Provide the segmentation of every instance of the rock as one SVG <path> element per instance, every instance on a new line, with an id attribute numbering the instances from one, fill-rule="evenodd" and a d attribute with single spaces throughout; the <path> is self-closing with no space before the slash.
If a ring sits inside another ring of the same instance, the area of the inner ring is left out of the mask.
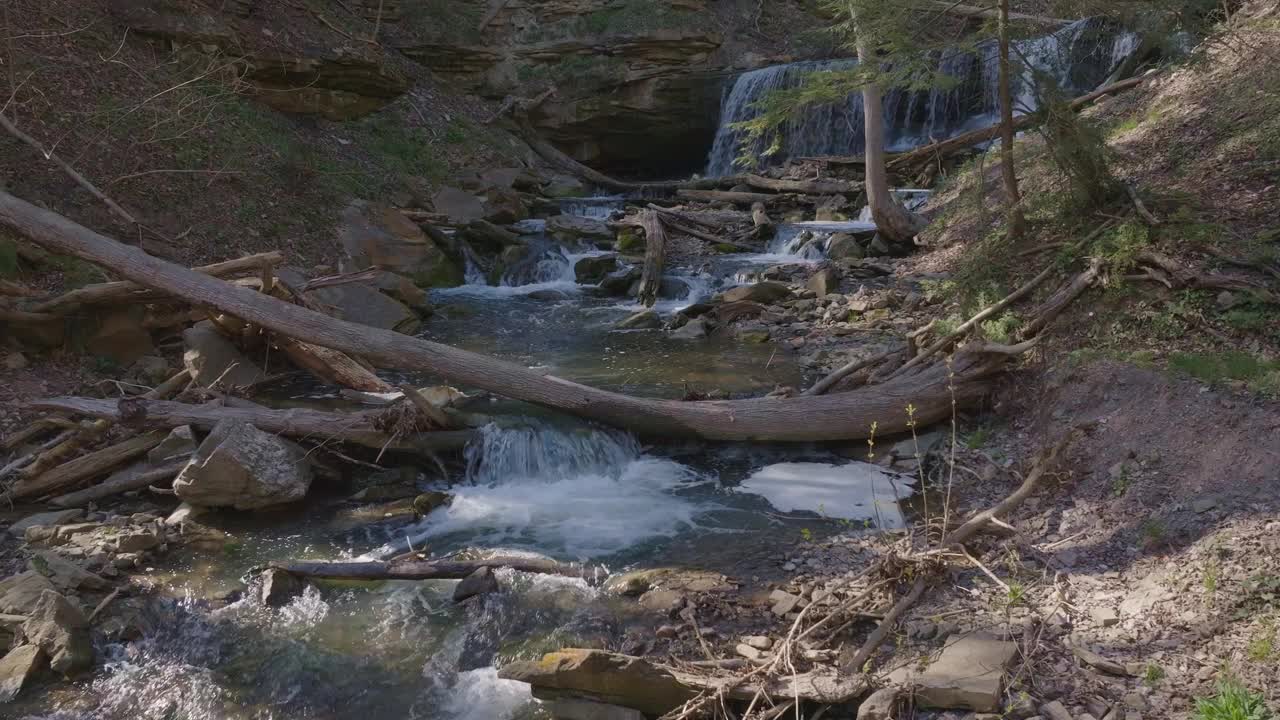
<path id="1" fill-rule="evenodd" d="M 892 687 L 886 687 L 875 691 L 858 706 L 856 720 L 896 720 L 897 712 L 897 702 L 899 691 Z"/>
<path id="2" fill-rule="evenodd" d="M 580 179 L 571 175 L 563 174 L 556 174 L 543 186 L 542 193 L 548 198 L 562 198 L 581 197 L 588 195 L 588 189 Z"/>
<path id="3" fill-rule="evenodd" d="M 768 636 L 745 636 L 740 639 L 742 643 L 758 650 L 768 650 L 772 648 L 773 642 Z"/>
<path id="4" fill-rule="evenodd" d="M 707 337 L 710 331 L 709 324 L 705 317 L 699 317 L 690 320 L 684 325 L 670 333 L 670 337 L 678 339 L 699 339 Z"/>
<path id="5" fill-rule="evenodd" d="M 866 251 L 868 255 L 875 256 L 880 256 L 889 255 L 891 251 L 889 244 L 880 234 L 876 234 L 867 246 Z"/>
<path id="6" fill-rule="evenodd" d="M 1091 610 L 1091 616 L 1095 623 L 1103 627 L 1110 627 L 1120 623 L 1120 618 L 1119 614 L 1114 608 L 1106 607 L 1098 607 Z"/>
<path id="7" fill-rule="evenodd" d="M 380 271 L 368 282 L 371 286 L 410 308 L 422 316 L 429 316 L 432 312 L 432 308 L 426 292 L 407 277 L 390 271 Z"/>
<path id="8" fill-rule="evenodd" d="M 818 297 L 823 297 L 835 292 L 839 286 L 840 278 L 839 274 L 831 267 L 820 269 L 813 274 L 806 283 L 806 289 L 813 291 Z"/>
<path id="9" fill-rule="evenodd" d="M 624 573 L 610 578 L 604 586 L 606 591 L 625 596 L 641 596 L 654 589 L 664 588 L 683 593 L 703 593 L 728 591 L 734 587 L 725 576 L 719 573 L 689 568 L 653 568 Z"/>
<path id="10" fill-rule="evenodd" d="M 184 501 L 170 514 L 164 519 L 164 524 L 169 527 L 178 527 L 185 523 L 194 519 L 207 512 L 206 508 L 198 507 Z"/>
<path id="11" fill-rule="evenodd" d="M 277 568 L 270 568 L 262 573 L 262 582 L 260 596 L 262 603 L 269 607 L 281 607 L 302 595 L 306 587 L 305 581 L 293 574 Z"/>
<path id="12" fill-rule="evenodd" d="M 416 333 L 422 324 L 420 316 L 404 304 L 383 293 L 369 284 L 352 282 L 310 290 L 305 293 L 307 299 L 318 305 L 334 317 L 356 323 L 408 334 Z M 305 277 L 295 268 L 283 268 L 278 271 L 280 278 L 294 287 L 299 287 L 306 283 Z"/>
<path id="13" fill-rule="evenodd" d="M 626 295 L 633 284 L 640 280 L 642 273 L 642 269 L 638 267 L 632 267 L 625 270 L 614 273 L 607 276 L 598 283 L 598 290 L 605 295 L 618 297 Z"/>
<path id="14" fill-rule="evenodd" d="M 996 712 L 1000 706 L 1005 669 L 1017 652 L 1016 644 L 979 633 L 974 633 L 962 637 L 946 645 L 939 656 L 922 672 L 916 673 L 911 667 L 897 670 L 890 674 L 890 679 L 907 687 L 913 687 L 917 701 L 927 707 L 968 709 L 978 712 Z"/>
<path id="15" fill-rule="evenodd" d="M 774 614 L 780 617 L 784 616 L 796 609 L 802 601 L 801 597 L 786 592 L 781 590 L 774 590 L 768 598 L 774 603 L 771 609 Z"/>
<path id="16" fill-rule="evenodd" d="M 494 223 L 502 225 L 509 225 L 529 217 L 529 208 L 519 193 L 509 188 L 492 188 L 485 192 L 482 219 Z"/>
<path id="17" fill-rule="evenodd" d="M 790 288 L 781 282 L 765 281 L 749 285 L 741 286 L 729 289 L 723 295 L 723 302 L 727 303 L 747 300 L 765 305 L 774 304 L 791 295 Z"/>
<path id="18" fill-rule="evenodd" d="M 341 214 L 337 232 L 338 239 L 346 256 L 343 263 L 344 270 L 356 271 L 375 267 L 403 275 L 421 287 L 450 287 L 462 284 L 464 280 L 461 266 L 446 254 L 445 249 L 396 209 L 384 205 L 357 200 L 352 202 Z"/>
<path id="19" fill-rule="evenodd" d="M 826 222 L 840 222 L 850 219 L 845 211 L 849 205 L 849 199 L 842 195 L 833 195 L 821 199 L 815 206 L 815 220 Z"/>
<path id="20" fill-rule="evenodd" d="M 111 549 L 119 554 L 135 555 L 157 547 L 163 543 L 164 539 L 157 530 L 153 528 L 137 528 L 114 534 L 109 539 L 108 543 Z"/>
<path id="21" fill-rule="evenodd" d="M 4 370 L 15 371 L 26 368 L 29 364 L 27 359 L 22 353 L 16 352 L 7 354 L 4 358 L 3 363 Z"/>
<path id="22" fill-rule="evenodd" d="M 29 567 L 47 578 L 58 590 L 66 592 L 82 589 L 101 590 L 110 586 L 107 580 L 62 557 L 54 552 L 46 551 L 37 551 L 29 561 Z"/>
<path id="23" fill-rule="evenodd" d="M 598 283 L 617 269 L 617 257 L 613 255 L 583 257 L 574 265 L 575 279 L 578 284 L 594 284 Z"/>
<path id="24" fill-rule="evenodd" d="M 655 310 L 643 310 L 632 315 L 616 324 L 614 329 L 654 329 L 659 328 L 663 325 L 661 318 Z"/>
<path id="25" fill-rule="evenodd" d="M 244 387 L 265 379 L 266 375 L 259 366 L 242 354 L 231 341 L 221 334 L 209 320 L 203 320 L 181 333 L 186 347 L 183 358 L 184 364 L 198 386 L 210 387 L 218 381 L 222 387 Z"/>
<path id="26" fill-rule="evenodd" d="M 561 242 L 569 242 L 579 240 L 589 242 L 613 243 L 615 239 L 613 230 L 602 220 L 579 216 L 562 214 L 547 219 L 545 232 Z"/>
<path id="27" fill-rule="evenodd" d="M 149 329 L 143 327 L 144 311 L 141 306 L 126 306 L 122 309 L 109 311 L 98 314 L 96 327 L 85 343 L 85 347 L 91 354 L 108 358 L 119 365 L 125 366 L 154 351 L 154 346 Z"/>
<path id="28" fill-rule="evenodd" d="M 865 257 L 865 251 L 853 235 L 846 233 L 835 233 L 829 237 L 826 251 L 828 258 L 838 261 L 847 260 L 859 260 Z"/>
<path id="29" fill-rule="evenodd" d="M 543 698 L 542 706 L 555 720 L 645 720 L 644 714 L 634 709 L 565 694 L 563 698 L 559 696 Z"/>
<path id="30" fill-rule="evenodd" d="M 1217 507 L 1218 503 L 1217 498 L 1200 498 L 1193 501 L 1190 506 L 1193 512 L 1200 514 L 1208 512 Z"/>
<path id="31" fill-rule="evenodd" d="M 433 208 L 437 212 L 445 215 L 456 224 L 465 224 L 475 220 L 483 219 L 485 215 L 485 205 L 483 199 L 474 193 L 457 188 L 446 186 L 437 191 L 431 198 Z"/>
<path id="32" fill-rule="evenodd" d="M 169 434 L 161 443 L 147 453 L 148 462 L 158 467 L 166 463 L 187 458 L 195 451 L 197 447 L 193 430 L 189 424 L 172 429 Z"/>
<path id="33" fill-rule="evenodd" d="M 453 594 L 453 602 L 459 603 L 474 597 L 499 591 L 499 583 L 492 569 L 488 567 L 480 567 L 458 583 Z"/>
<path id="34" fill-rule="evenodd" d="M 68 523 L 84 517 L 84 509 L 68 509 L 35 514 L 28 516 L 12 524 L 8 529 L 9 534 L 16 537 L 24 537 L 27 529 L 36 526 L 47 526 L 51 527 Z"/>
<path id="35" fill-rule="evenodd" d="M 0 705 L 11 701 L 31 682 L 44 666 L 47 657 L 38 645 L 23 645 L 8 652 L 0 661 Z"/>
<path id="36" fill-rule="evenodd" d="M 1043 716 L 1049 720 L 1073 720 L 1073 716 L 1060 701 L 1055 700 L 1041 706 L 1040 711 Z"/>
<path id="37" fill-rule="evenodd" d="M 757 660 L 762 658 L 763 656 L 762 652 L 758 649 L 744 643 L 740 643 L 735 648 L 735 652 L 739 655 L 750 660 Z"/>
<path id="38" fill-rule="evenodd" d="M 136 360 L 130 368 L 130 374 L 136 379 L 154 386 L 162 383 L 173 374 L 168 362 L 165 358 L 154 355 L 144 355 Z"/>
<path id="39" fill-rule="evenodd" d="M 545 688 L 585 694 L 605 702 L 635 709 L 647 715 L 660 716 L 696 696 L 697 692 L 679 682 L 673 674 L 641 658 L 588 649 L 565 649 L 547 654 L 537 661 L 518 661 L 502 667 L 498 673 L 499 678 L 529 683 L 534 687 L 535 694 Z"/>
<path id="40" fill-rule="evenodd" d="M 28 614 L 35 605 L 43 593 L 47 591 L 56 591 L 56 588 L 50 580 L 38 572 L 30 570 L 0 580 L 0 612 L 21 615 Z"/>
<path id="41" fill-rule="evenodd" d="M 542 289 L 527 293 L 525 297 L 533 300 L 544 301 L 561 301 L 569 299 L 570 295 L 563 291 L 549 288 L 547 289 Z"/>
<path id="42" fill-rule="evenodd" d="M 173 483 L 175 494 L 182 500 L 197 506 L 215 507 L 227 506 L 242 510 L 259 508 L 296 501 L 305 496 L 312 479 L 312 471 L 304 453 L 298 446 L 273 434 L 266 433 L 247 423 L 224 421 L 217 424 Z"/>
<path id="43" fill-rule="evenodd" d="M 94 653 L 88 621 L 79 607 L 57 592 L 48 589 L 42 593 L 21 628 L 29 642 L 40 647 L 50 659 L 50 668 L 67 676 L 86 669 L 92 664 Z"/>

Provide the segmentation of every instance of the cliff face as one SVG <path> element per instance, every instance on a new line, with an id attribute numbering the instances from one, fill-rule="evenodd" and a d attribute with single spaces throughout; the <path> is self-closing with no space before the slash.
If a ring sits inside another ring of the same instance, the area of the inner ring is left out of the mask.
<path id="1" fill-rule="evenodd" d="M 530 118 L 541 132 L 579 160 L 621 175 L 655 175 L 701 169 L 716 128 L 720 98 L 728 76 L 781 59 L 805 29 L 819 27 L 820 21 L 788 2 L 762 4 L 681 0 L 494 0 L 483 13 L 472 4 L 435 0 L 423 13 L 405 18 L 402 31 L 417 37 L 400 48 L 406 55 L 463 88 L 489 98 L 532 97 L 550 88 L 556 90 Z M 758 29 L 763 23 L 788 30 L 775 38 Z"/>

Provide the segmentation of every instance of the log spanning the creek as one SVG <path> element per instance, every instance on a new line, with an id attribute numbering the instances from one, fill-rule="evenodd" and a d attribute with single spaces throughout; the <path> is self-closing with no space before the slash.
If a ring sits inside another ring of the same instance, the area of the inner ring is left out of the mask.
<path id="1" fill-rule="evenodd" d="M 361 356 L 377 366 L 431 372 L 454 384 L 474 387 L 650 436 L 727 440 L 812 441 L 865 439 L 873 430 L 883 435 L 908 429 L 907 405 L 914 405 L 914 422 L 926 424 L 950 417 L 956 407 L 972 406 L 988 394 L 990 377 L 1001 370 L 1008 356 L 979 352 L 960 352 L 948 367 L 938 363 L 880 384 L 832 395 L 694 402 L 631 397 L 539 373 L 523 366 L 419 338 L 340 320 L 195 272 L 116 241 L 4 192 L 0 192 L 0 225 L 46 249 L 93 262 L 131 280 L 305 342 Z"/>
<path id="2" fill-rule="evenodd" d="M 496 553 L 480 559 L 341 562 L 309 562 L 275 563 L 268 567 L 301 577 L 319 579 L 366 580 L 416 580 L 463 579 L 482 568 L 498 569 L 507 568 L 521 572 L 583 579 L 593 584 L 598 584 L 608 577 L 608 571 L 599 566 L 560 562 L 553 559 L 525 553 L 506 554 Z"/>

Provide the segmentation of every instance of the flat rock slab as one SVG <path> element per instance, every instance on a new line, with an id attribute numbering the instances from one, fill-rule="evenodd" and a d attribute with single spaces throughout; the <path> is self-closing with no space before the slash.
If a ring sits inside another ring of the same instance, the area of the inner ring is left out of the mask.
<path id="1" fill-rule="evenodd" d="M 641 658 L 588 649 L 566 649 L 544 655 L 539 661 L 517 661 L 500 669 L 499 678 L 529 683 L 538 689 L 563 690 L 586 694 L 605 703 L 633 708 L 648 715 L 659 716 L 677 707 L 697 695 L 698 691 L 683 684 L 669 672 Z"/>
<path id="2" fill-rule="evenodd" d="M 977 712 L 995 712 L 999 710 L 1005 670 L 1017 653 L 1017 644 L 980 633 L 974 633 L 960 637 L 946 645 L 939 656 L 921 673 L 906 668 L 890 674 L 889 679 L 895 683 L 914 688 L 914 696 L 920 704 L 927 707 L 967 709 Z"/>
<path id="3" fill-rule="evenodd" d="M 70 509 L 51 512 L 41 513 L 25 517 L 11 525 L 8 530 L 11 535 L 20 538 L 24 537 L 26 528 L 36 526 L 54 526 L 64 524 L 83 517 L 84 511 L 80 509 Z"/>

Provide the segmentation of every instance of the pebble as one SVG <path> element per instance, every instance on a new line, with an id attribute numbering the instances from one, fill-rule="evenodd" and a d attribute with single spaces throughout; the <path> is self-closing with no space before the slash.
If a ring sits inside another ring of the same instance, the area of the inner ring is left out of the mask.
<path id="1" fill-rule="evenodd" d="M 768 636 L 742 636 L 741 643 L 759 650 L 767 650 L 772 647 L 773 642 Z"/>
<path id="2" fill-rule="evenodd" d="M 680 630 L 679 626 L 671 625 L 663 625 L 656 630 L 655 635 L 660 638 L 665 638 L 669 639 L 678 637 Z"/>
<path id="3" fill-rule="evenodd" d="M 735 652 L 741 656 L 750 660 L 759 660 L 762 656 L 761 651 L 749 645 L 742 643 L 744 644 L 738 644 L 735 648 Z"/>
<path id="4" fill-rule="evenodd" d="M 774 603 L 772 611 L 775 615 L 784 616 L 796 608 L 801 603 L 801 598 L 795 595 L 780 590 L 776 590 L 771 593 L 770 598 Z"/>

